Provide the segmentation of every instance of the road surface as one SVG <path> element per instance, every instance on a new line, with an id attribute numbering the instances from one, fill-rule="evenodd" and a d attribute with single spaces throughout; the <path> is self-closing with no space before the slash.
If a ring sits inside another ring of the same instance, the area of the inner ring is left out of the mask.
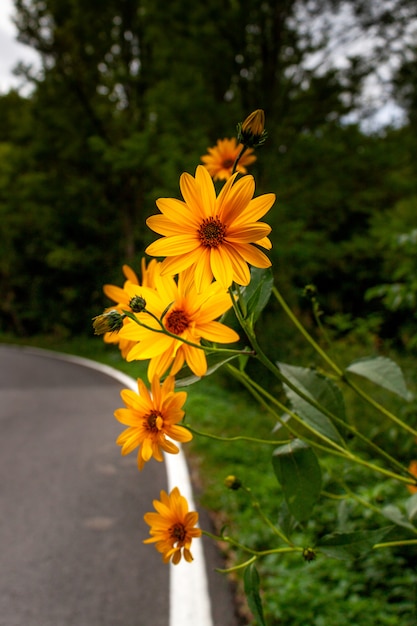
<path id="1" fill-rule="evenodd" d="M 152 500 L 159 497 L 159 489 L 167 489 L 166 464 L 151 461 L 140 474 L 137 469 L 135 452 L 123 458 L 115 440 L 123 427 L 113 418 L 113 411 L 123 405 L 119 393 L 126 385 L 102 372 L 43 352 L 2 345 L 0 352 L 0 626 L 189 626 L 185 617 L 175 618 L 172 608 L 172 567 L 166 566 L 153 546 L 142 544 L 150 529 L 143 520 L 144 513 L 153 510 Z M 212 571 L 215 566 L 221 566 L 218 554 L 204 544 L 208 565 L 208 590 L 214 601 L 208 601 L 210 615 L 206 625 L 195 619 L 192 626 L 235 626 L 233 603 L 224 578 Z M 177 589 L 182 587 L 181 602 L 187 604 L 187 584 L 177 580 Z M 201 601 L 193 594 L 189 604 Z M 183 564 L 190 569 L 195 564 Z"/>

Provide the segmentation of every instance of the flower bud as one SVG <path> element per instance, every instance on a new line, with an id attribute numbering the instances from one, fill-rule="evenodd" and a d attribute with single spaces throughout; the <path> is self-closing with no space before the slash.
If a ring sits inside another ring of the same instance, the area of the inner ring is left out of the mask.
<path id="1" fill-rule="evenodd" d="M 132 311 L 136 313 L 139 313 L 145 310 L 146 306 L 146 300 L 140 296 L 136 296 L 132 297 L 129 303 L 129 305 Z"/>
<path id="2" fill-rule="evenodd" d="M 237 135 L 238 141 L 247 147 L 255 147 L 259 146 L 265 142 L 267 135 L 265 128 L 265 115 L 263 109 L 257 109 L 246 118 L 243 123 L 238 124 L 237 131 L 238 131 Z"/>
<path id="3" fill-rule="evenodd" d="M 118 332 L 122 328 L 123 324 L 123 320 L 125 316 L 119 313 L 118 311 L 113 309 L 113 310 L 106 311 L 102 314 L 93 318 L 93 327 L 96 335 L 102 335 L 108 332 Z"/>
<path id="4" fill-rule="evenodd" d="M 316 553 L 314 549 L 309 547 L 308 547 L 303 550 L 303 557 L 306 562 L 310 562 L 316 559 Z"/>
<path id="5" fill-rule="evenodd" d="M 227 488 L 234 490 L 238 490 L 242 485 L 241 481 L 235 476 L 234 475 L 230 475 L 226 477 L 225 481 L 224 481 Z"/>

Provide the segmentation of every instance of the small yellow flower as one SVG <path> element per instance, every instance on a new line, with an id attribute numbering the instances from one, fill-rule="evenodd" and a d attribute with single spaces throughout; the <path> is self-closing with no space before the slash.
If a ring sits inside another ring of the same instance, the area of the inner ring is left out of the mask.
<path id="1" fill-rule="evenodd" d="M 160 501 L 154 500 L 153 505 L 158 513 L 151 512 L 144 514 L 144 520 L 150 527 L 150 538 L 146 539 L 143 543 L 155 543 L 155 547 L 162 555 L 164 563 L 168 563 L 171 559 L 174 565 L 178 564 L 183 556 L 187 562 L 191 562 L 193 558 L 190 550 L 192 539 L 200 537 L 203 531 L 195 526 L 198 522 L 198 512 L 188 511 L 188 503 L 185 497 L 181 495 L 179 490 L 176 486 L 168 495 L 163 489 L 160 493 Z"/>
<path id="2" fill-rule="evenodd" d="M 155 290 L 142 288 L 141 294 L 147 302 L 146 312 L 136 314 L 136 318 L 143 326 L 130 319 L 127 320 L 120 332 L 121 337 L 134 343 L 126 357 L 127 361 L 150 359 L 148 370 L 148 377 L 151 381 L 155 375 L 161 378 L 168 369 L 174 376 L 186 362 L 196 376 L 204 376 L 207 370 L 207 363 L 204 350 L 184 343 L 177 336 L 197 345 L 204 339 L 214 343 L 232 343 L 240 339 L 235 331 L 215 320 L 231 307 L 231 300 L 227 291 L 215 282 L 211 283 L 203 294 L 197 294 L 193 273 L 188 270 L 179 274 L 177 283 L 172 276 L 157 276 L 155 280 Z M 159 332 L 161 328 L 157 320 L 162 320 L 163 326 L 172 336 Z M 135 286 L 125 285 L 127 293 L 134 292 Z"/>
<path id="3" fill-rule="evenodd" d="M 117 409 L 114 414 L 118 421 L 128 426 L 117 438 L 116 443 L 122 446 L 122 455 L 128 454 L 138 447 L 138 469 L 142 470 L 145 463 L 153 457 L 158 461 L 163 461 L 162 451 L 174 454 L 178 453 L 179 449 L 172 441 L 187 442 L 193 438 L 191 432 L 178 424 L 182 419 L 185 413 L 182 409 L 187 397 L 186 392 L 174 392 L 174 377 L 167 377 L 161 386 L 159 379 L 155 377 L 152 381 L 150 394 L 142 381 L 138 378 L 138 387 L 139 395 L 132 390 L 126 389 L 121 392 L 121 396 L 127 408 Z"/>
<path id="4" fill-rule="evenodd" d="M 218 140 L 215 146 L 208 148 L 208 153 L 200 158 L 213 180 L 228 180 L 232 174 L 233 166 L 244 145 L 238 144 L 235 138 L 230 139 Z M 247 173 L 246 167 L 255 161 L 256 157 L 253 153 L 253 149 L 247 149 L 240 159 L 236 171 L 243 175 Z"/>
<path id="5" fill-rule="evenodd" d="M 197 167 L 195 178 L 185 172 L 180 179 L 180 186 L 184 201 L 168 198 L 158 200 L 157 205 L 162 214 L 149 217 L 147 223 L 149 228 L 164 236 L 148 246 L 146 252 L 153 256 L 167 257 L 161 264 L 161 273 L 174 275 L 188 268 L 193 268 L 198 292 L 203 292 L 214 278 L 226 289 L 231 285 L 233 281 L 241 285 L 248 285 L 250 281 L 248 263 L 259 268 L 269 267 L 271 262 L 258 246 L 270 249 L 271 245 L 268 235 L 271 230 L 269 225 L 258 221 L 271 207 L 275 200 L 275 195 L 271 193 L 254 198 L 255 183 L 253 177 L 248 175 L 236 180 L 237 173 L 227 180 L 217 198 L 213 182 L 206 168 L 201 165 Z"/>

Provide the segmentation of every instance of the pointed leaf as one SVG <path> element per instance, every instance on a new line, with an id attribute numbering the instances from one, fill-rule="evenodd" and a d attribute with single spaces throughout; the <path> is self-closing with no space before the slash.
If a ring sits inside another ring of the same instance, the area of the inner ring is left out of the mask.
<path id="1" fill-rule="evenodd" d="M 407 400 L 411 397 L 408 390 L 400 367 L 393 361 L 386 357 L 373 357 L 358 360 L 351 363 L 346 369 L 347 372 L 351 372 L 363 377 Z"/>
<path id="2" fill-rule="evenodd" d="M 406 501 L 406 509 L 408 517 L 408 518 L 411 522 L 415 522 L 417 519 L 417 493 L 413 495 Z"/>
<path id="3" fill-rule="evenodd" d="M 380 543 L 385 536 L 394 528 L 390 526 L 379 529 L 370 531 L 359 531 L 343 533 L 334 533 L 323 537 L 317 546 L 320 551 L 330 557 L 342 560 L 357 558 L 365 554 L 371 550 L 375 544 Z"/>
<path id="4" fill-rule="evenodd" d="M 312 369 L 289 365 L 278 361 L 277 365 L 284 376 L 306 396 L 319 404 L 325 409 L 343 421 L 346 420 L 344 401 L 341 391 L 333 381 L 320 375 Z M 285 391 L 294 411 L 309 425 L 313 427 L 320 433 L 340 445 L 344 445 L 344 440 L 335 425 L 327 415 L 301 397 L 292 389 L 284 384 Z"/>
<path id="5" fill-rule="evenodd" d="M 244 588 L 249 607 L 255 619 L 258 626 L 265 626 L 265 623 L 262 604 L 259 592 L 260 581 L 258 572 L 253 562 L 244 570 Z"/>
<path id="6" fill-rule="evenodd" d="M 382 515 L 388 519 L 393 522 L 398 526 L 414 531 L 415 529 L 413 525 L 408 521 L 399 508 L 393 505 L 387 505 L 381 509 Z"/>
<path id="7" fill-rule="evenodd" d="M 290 443 L 275 449 L 272 459 L 274 471 L 281 486 L 290 512 L 297 521 L 305 521 L 310 517 L 312 510 L 321 492 L 321 469 L 314 451 L 306 444 L 297 438 Z"/>
<path id="8" fill-rule="evenodd" d="M 262 311 L 268 303 L 271 293 L 273 285 L 273 276 L 271 268 L 263 269 L 251 267 L 251 280 L 248 286 L 242 289 L 241 292 L 240 297 L 246 310 L 245 313 L 245 318 L 251 318 L 253 323 L 255 323 Z"/>

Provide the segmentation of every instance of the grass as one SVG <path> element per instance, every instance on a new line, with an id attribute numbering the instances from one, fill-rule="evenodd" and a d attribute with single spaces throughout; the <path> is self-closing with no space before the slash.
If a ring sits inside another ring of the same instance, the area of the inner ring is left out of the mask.
<path id="1" fill-rule="evenodd" d="M 225 488 L 224 479 L 231 474 L 236 475 L 262 504 L 263 509 L 273 522 L 285 525 L 286 509 L 281 489 L 271 469 L 271 446 L 260 444 L 249 445 L 246 441 L 219 441 L 211 436 L 235 437 L 246 435 L 261 439 L 270 437 L 275 424 L 270 415 L 256 405 L 245 391 L 237 387 L 228 374 L 221 371 L 188 388 L 186 422 L 194 429 L 205 432 L 207 436 L 196 436 L 186 449 L 197 480 L 197 494 L 202 504 L 211 511 L 219 529 L 226 523 L 228 533 L 253 548 L 263 550 L 277 540 L 263 523 L 244 490 L 233 491 Z M 357 626 L 413 626 L 417 623 L 416 604 L 417 577 L 415 571 L 415 550 L 400 549 L 373 551 L 356 561 L 342 561 L 320 557 L 308 564 L 297 554 L 268 556 L 259 563 L 267 626 L 347 626 L 353 624 Z M 293 542 L 306 546 L 321 536 L 335 530 L 344 531 L 353 529 L 358 521 L 361 527 L 372 528 L 385 523 L 379 514 L 361 507 L 353 500 L 331 501 L 321 498 L 316 507 L 314 519 L 293 529 Z M 366 472 L 363 468 L 337 464 L 334 460 L 323 460 L 325 488 L 330 490 L 335 487 L 333 474 L 340 472 L 351 488 L 377 508 L 391 503 L 402 507 L 406 494 L 405 487 Z M 144 363 L 126 364 L 115 347 L 106 345 L 98 338 L 79 338 L 63 341 L 43 337 L 18 342 L 11 337 L 2 337 L 3 342 L 23 343 L 74 354 L 93 359 L 119 369 L 133 376 L 145 376 Z M 358 416 L 368 424 L 373 440 L 385 444 L 393 453 L 406 459 L 412 458 L 415 443 L 371 412 L 366 412 L 356 398 L 348 397 L 348 414 Z M 401 412 L 403 419 L 416 420 L 416 406 L 400 404 L 388 393 L 377 391 L 378 398 Z M 408 374 L 408 382 L 416 388 L 416 370 L 412 357 L 404 356 L 401 360 Z M 358 356 L 357 348 L 345 343 L 341 346 L 345 360 Z M 231 564 L 246 558 L 242 553 L 228 556 Z"/>

